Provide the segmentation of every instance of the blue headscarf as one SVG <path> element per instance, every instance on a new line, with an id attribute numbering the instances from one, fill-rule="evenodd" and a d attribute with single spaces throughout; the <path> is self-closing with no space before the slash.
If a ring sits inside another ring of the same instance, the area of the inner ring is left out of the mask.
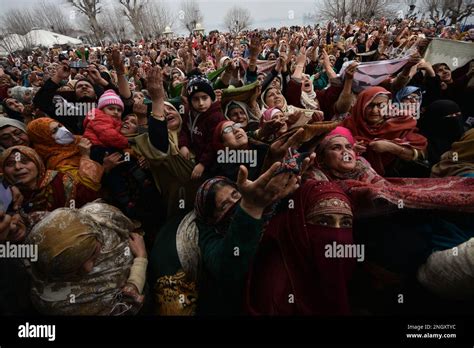
<path id="1" fill-rule="evenodd" d="M 407 86 L 405 87 L 404 87 L 397 92 L 394 98 L 394 101 L 398 103 L 401 103 L 403 99 L 410 95 L 411 94 L 417 92 L 418 95 L 419 93 L 420 99 L 420 105 L 422 100 L 421 99 L 422 97 L 421 90 L 419 87 L 413 86 Z"/>

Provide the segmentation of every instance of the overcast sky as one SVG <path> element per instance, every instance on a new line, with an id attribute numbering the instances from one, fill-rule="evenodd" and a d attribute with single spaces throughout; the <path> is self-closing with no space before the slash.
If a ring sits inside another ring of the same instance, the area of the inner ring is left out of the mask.
<path id="1" fill-rule="evenodd" d="M 227 11 L 235 5 L 241 6 L 250 10 L 253 19 L 251 28 L 263 28 L 312 24 L 303 21 L 303 14 L 317 13 L 317 6 L 322 0 L 233 0 L 197 0 L 202 13 L 204 17 L 203 26 L 207 32 L 213 29 L 217 29 L 221 30 L 226 29 L 223 24 L 223 19 Z M 0 8 L 4 11 L 13 8 L 22 8 L 36 6 L 38 0 L 0 0 Z M 176 32 L 182 32 L 179 28 L 179 22 L 177 18 L 181 0 L 149 0 L 164 2 L 175 17 L 175 22 L 172 29 Z M 46 0 L 52 1 L 65 8 L 67 12 L 72 11 L 66 0 Z M 104 8 L 110 8 L 110 3 L 118 3 L 118 0 L 101 0 L 106 4 Z M 401 10 L 405 10 L 404 5 L 401 5 Z M 421 1 L 417 0 L 418 6 Z"/>
<path id="2" fill-rule="evenodd" d="M 223 24 L 223 19 L 227 11 L 235 5 L 247 8 L 251 11 L 253 21 L 252 27 L 274 27 L 297 25 L 303 25 L 303 14 L 314 11 L 315 5 L 318 0 L 294 0 L 296 1 L 283 0 L 197 0 L 204 18 L 203 25 L 206 31 L 214 29 L 224 29 Z M 13 8 L 22 8 L 34 6 L 39 2 L 36 0 L 0 0 L 0 9 L 7 10 Z M 160 0 L 160 2 L 165 2 L 173 14 L 177 16 L 179 10 L 180 0 Z M 54 2 L 62 6 L 69 11 L 71 7 L 66 4 L 64 0 L 55 0 Z M 173 29 L 179 28 L 177 17 Z M 113 0 L 101 0 L 109 5 Z"/>

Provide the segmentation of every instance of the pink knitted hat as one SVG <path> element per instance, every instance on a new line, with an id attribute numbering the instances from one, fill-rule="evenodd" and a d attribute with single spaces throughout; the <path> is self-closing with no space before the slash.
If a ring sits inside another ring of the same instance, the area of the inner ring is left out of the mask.
<path id="1" fill-rule="evenodd" d="M 124 109 L 124 104 L 120 97 L 116 94 L 114 90 L 110 89 L 106 91 L 105 91 L 99 99 L 98 104 L 98 108 L 101 110 L 105 107 L 109 105 L 115 105 L 120 106 L 123 111 Z"/>

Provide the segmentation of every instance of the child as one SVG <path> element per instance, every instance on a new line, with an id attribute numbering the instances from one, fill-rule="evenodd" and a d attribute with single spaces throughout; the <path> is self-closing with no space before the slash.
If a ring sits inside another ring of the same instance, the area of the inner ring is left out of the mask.
<path id="1" fill-rule="evenodd" d="M 109 189 L 111 196 L 117 206 L 129 217 L 133 217 L 130 195 L 130 188 L 127 179 L 128 174 L 133 164 L 131 150 L 129 146 L 128 140 L 121 132 L 122 125 L 121 116 L 124 109 L 124 105 L 120 97 L 112 90 L 107 90 L 99 99 L 98 104 L 98 108 L 91 110 L 84 121 L 84 137 L 88 138 L 92 143 L 90 158 L 99 163 L 103 164 L 105 155 L 117 152 L 121 153 L 124 157 L 119 165 L 108 172 L 104 177 L 105 186 Z"/>
<path id="2" fill-rule="evenodd" d="M 85 127 L 84 137 L 88 138 L 92 143 L 91 152 L 91 159 L 102 164 L 106 151 L 110 154 L 114 152 L 120 152 L 128 147 L 128 139 L 120 132 L 122 125 L 121 117 L 124 107 L 124 105 L 120 97 L 112 90 L 108 90 L 99 98 L 98 107 L 90 111 L 84 121 L 84 129 Z"/>
<path id="3" fill-rule="evenodd" d="M 179 137 L 179 145 L 181 154 L 185 157 L 189 159 L 190 149 L 195 153 L 196 159 L 196 164 L 191 175 L 191 179 L 199 179 L 206 168 L 210 168 L 214 158 L 214 151 L 212 145 L 213 134 L 214 130 L 219 123 L 226 119 L 222 113 L 220 100 L 215 101 L 216 97 L 210 82 L 206 77 L 199 75 L 195 75 L 188 81 L 187 90 L 191 110 L 183 119 L 183 125 Z"/>

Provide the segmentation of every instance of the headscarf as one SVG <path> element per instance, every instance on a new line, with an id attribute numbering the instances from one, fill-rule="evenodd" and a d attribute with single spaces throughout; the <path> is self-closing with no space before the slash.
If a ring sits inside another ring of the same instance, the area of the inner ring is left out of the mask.
<path id="1" fill-rule="evenodd" d="M 38 262 L 34 264 L 34 268 L 46 276 L 53 278 L 69 277 L 79 270 L 83 263 L 92 257 L 96 249 L 96 242 L 98 239 L 98 231 L 93 231 L 89 226 L 82 222 L 78 215 L 72 209 L 57 209 L 39 226 L 42 236 L 41 242 L 38 244 L 39 250 L 39 257 Z"/>
<path id="2" fill-rule="evenodd" d="M 342 126 L 338 126 L 324 137 L 319 143 L 316 148 L 317 157 L 316 158 L 316 166 L 313 166 L 306 176 L 316 180 L 327 181 L 350 179 L 373 183 L 384 179 L 374 171 L 368 162 L 362 157 L 356 155 L 356 163 L 353 170 L 344 173 L 338 172 L 328 167 L 323 161 L 325 156 L 324 154 L 330 141 L 331 140 L 337 137 L 343 137 L 347 139 L 351 145 L 354 145 L 355 141 L 350 130 Z"/>
<path id="3" fill-rule="evenodd" d="M 288 209 L 274 216 L 266 229 L 249 272 L 245 295 L 245 308 L 247 313 L 255 315 L 345 315 L 350 314 L 348 291 L 348 285 L 354 266 L 355 260 L 350 258 L 334 258 L 326 257 L 327 245 L 332 246 L 334 242 L 340 245 L 353 244 L 352 228 L 337 228 L 325 227 L 308 223 L 310 217 L 322 207 L 327 207 L 328 203 L 335 208 L 327 208 L 327 213 L 341 213 L 346 214 L 351 212 L 351 202 L 341 189 L 334 183 L 307 180 L 292 198 L 295 204 L 293 209 Z M 294 295 L 294 303 L 289 302 L 289 294 Z"/>
<path id="4" fill-rule="evenodd" d="M 0 159 L 0 167 L 4 172 L 5 161 L 9 158 L 12 153 L 18 152 L 27 157 L 34 162 L 35 165 L 38 170 L 38 179 L 39 183 L 42 183 L 42 178 L 46 175 L 46 171 L 45 167 L 41 158 L 36 151 L 31 148 L 26 146 L 18 145 L 19 146 L 14 146 L 7 149 L 1 154 Z M 16 184 L 5 174 L 6 179 L 13 185 Z M 44 182 L 43 185 L 40 185 L 40 188 L 46 184 Z"/>
<path id="5" fill-rule="evenodd" d="M 12 88 L 10 93 L 12 98 L 16 99 L 17 100 L 22 103 L 24 103 L 24 97 L 27 92 L 28 92 L 31 94 L 33 93 L 34 89 L 31 87 L 16 86 Z"/>
<path id="6" fill-rule="evenodd" d="M 50 125 L 53 122 L 58 122 L 53 119 L 44 117 L 31 121 L 28 125 L 27 130 L 29 138 L 38 154 L 44 159 L 48 169 L 56 170 L 61 166 L 66 166 L 79 167 L 81 155 L 78 146 L 77 146 L 80 140 L 80 136 L 75 136 L 75 140 L 72 144 L 63 145 L 57 144 L 54 139 L 51 132 Z"/>
<path id="7" fill-rule="evenodd" d="M 398 145 L 407 146 L 423 151 L 427 145 L 427 141 L 425 137 L 417 133 L 416 123 L 418 122 L 410 115 L 402 115 L 395 117 L 391 117 L 385 120 L 381 124 L 374 126 L 370 126 L 365 119 L 365 108 L 371 103 L 373 99 L 379 95 L 385 95 L 391 98 L 391 93 L 384 88 L 376 86 L 377 87 L 369 87 L 359 94 L 356 102 L 351 111 L 351 116 L 344 120 L 343 125 L 350 130 L 356 141 L 363 141 L 366 143 L 379 139 L 388 140 Z M 368 147 L 367 152 L 363 155 L 371 164 L 374 169 L 382 176 L 385 172 L 385 168 L 395 160 L 397 156 L 386 153 L 377 153 Z"/>
<path id="8" fill-rule="evenodd" d="M 197 220 L 202 223 L 208 225 L 215 226 L 220 232 L 224 232 L 226 230 L 219 225 L 226 222 L 231 212 L 233 213 L 233 209 L 230 209 L 229 213 L 216 222 L 213 216 L 215 209 L 215 186 L 219 184 L 220 185 L 227 185 L 231 186 L 235 188 L 236 184 L 228 178 L 224 177 L 215 177 L 205 181 L 199 188 L 196 195 L 194 207 L 195 212 Z"/>
<path id="9" fill-rule="evenodd" d="M 394 101 L 398 103 L 401 103 L 403 99 L 409 96 L 410 94 L 414 93 L 418 92 L 416 93 L 420 96 L 420 100 L 419 102 L 421 105 L 421 96 L 422 96 L 420 88 L 415 86 L 407 86 L 405 87 L 404 87 L 397 92 L 395 96 Z"/>
<path id="10" fill-rule="evenodd" d="M 126 284 L 134 257 L 129 248 L 128 234 L 138 227 L 115 207 L 101 203 L 90 203 L 79 209 L 61 208 L 54 211 L 37 223 L 28 237 L 28 243 L 38 245 L 39 262 L 31 264 L 33 277 L 32 294 L 33 303 L 40 313 L 51 315 L 113 315 L 138 312 L 139 306 L 123 301 L 122 287 Z M 79 275 L 73 273 L 94 254 L 97 240 L 101 243 L 100 251 L 94 262 L 94 267 L 90 273 Z M 70 301 L 73 294 L 75 301 Z"/>
<path id="11" fill-rule="evenodd" d="M 264 123 L 269 121 L 272 120 L 273 116 L 279 112 L 283 112 L 281 109 L 276 107 L 271 107 L 273 108 L 269 108 L 264 111 L 260 120 L 260 128 Z"/>
<path id="12" fill-rule="evenodd" d="M 8 126 L 14 127 L 19 129 L 25 133 L 26 133 L 26 126 L 24 123 L 17 120 L 6 117 L 0 117 L 0 129 L 4 128 Z"/>
<path id="13" fill-rule="evenodd" d="M 450 149 L 452 143 L 460 139 L 464 132 L 463 120 L 459 106 L 453 100 L 437 100 L 428 106 L 420 123 L 420 129 L 422 134 L 426 136 L 429 142 L 428 149 L 428 160 L 433 164 L 439 162 L 441 155 Z M 446 116 L 459 113 L 459 115 L 452 117 L 446 117 Z"/>
<path id="14" fill-rule="evenodd" d="M 217 152 L 219 150 L 224 149 L 224 145 L 222 139 L 222 133 L 225 123 L 232 122 L 234 122 L 230 120 L 226 120 L 219 122 L 219 123 L 214 130 L 213 135 L 212 141 L 212 145 L 213 149 Z"/>
<path id="15" fill-rule="evenodd" d="M 3 108 L 9 118 L 17 120 L 21 122 L 23 122 L 24 119 L 23 114 L 10 108 L 7 104 L 7 99 L 13 99 L 15 98 L 7 97 L 3 102 Z"/>
<path id="16" fill-rule="evenodd" d="M 226 119 L 230 120 L 230 119 L 229 115 L 230 111 L 236 108 L 241 108 L 244 112 L 247 118 L 247 122 L 248 122 L 247 126 L 244 128 L 248 129 L 251 123 L 256 124 L 258 122 L 260 115 L 254 115 L 252 111 L 246 103 L 241 101 L 233 100 L 226 105 L 224 113 Z"/>
<path id="17" fill-rule="evenodd" d="M 461 176 L 468 174 L 474 174 L 474 129 L 470 129 L 465 133 L 459 141 L 452 144 L 451 149 L 442 155 L 440 162 L 433 166 L 431 174 L 432 177 L 438 177 Z"/>

